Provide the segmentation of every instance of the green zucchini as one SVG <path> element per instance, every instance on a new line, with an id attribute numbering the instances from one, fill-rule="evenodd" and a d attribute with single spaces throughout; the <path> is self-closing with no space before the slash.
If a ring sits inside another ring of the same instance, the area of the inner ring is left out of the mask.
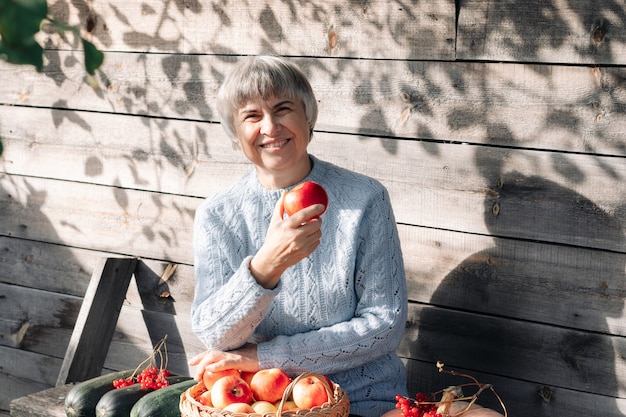
<path id="1" fill-rule="evenodd" d="M 141 384 L 137 383 L 127 387 L 113 390 L 103 395 L 96 405 L 95 410 L 96 417 L 128 417 L 132 408 L 138 400 L 149 393 L 155 391 L 150 388 L 141 388 Z M 166 378 L 170 384 L 176 384 L 191 379 L 191 377 L 178 375 Z"/>
<path id="2" fill-rule="evenodd" d="M 177 383 L 152 392 L 142 397 L 132 408 L 130 413 L 130 417 L 180 417 L 181 414 L 179 406 L 181 394 L 189 388 L 198 383 L 193 378 L 189 380 Z"/>
<path id="3" fill-rule="evenodd" d="M 113 381 L 122 378 L 126 378 L 132 375 L 135 369 L 116 372 L 103 375 L 78 383 L 71 388 L 65 399 L 65 412 L 68 417 L 95 417 L 95 411 L 96 405 L 103 395 L 114 389 Z"/>

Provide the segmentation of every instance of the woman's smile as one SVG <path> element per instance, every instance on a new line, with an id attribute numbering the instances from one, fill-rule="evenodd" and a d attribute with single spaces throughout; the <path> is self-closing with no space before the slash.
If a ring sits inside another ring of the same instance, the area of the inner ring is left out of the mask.
<path id="1" fill-rule="evenodd" d="M 267 142 L 261 144 L 260 147 L 266 149 L 272 149 L 279 148 L 287 144 L 292 139 L 282 139 L 282 140 Z"/>

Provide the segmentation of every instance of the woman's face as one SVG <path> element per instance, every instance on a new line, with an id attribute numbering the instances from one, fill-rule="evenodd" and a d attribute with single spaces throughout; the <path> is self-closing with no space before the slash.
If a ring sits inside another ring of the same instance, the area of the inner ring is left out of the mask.
<path id="1" fill-rule="evenodd" d="M 266 100 L 260 98 L 250 101 L 241 107 L 234 117 L 234 125 L 239 144 L 246 157 L 255 164 L 262 184 L 269 188 L 283 188 L 293 184 L 305 177 L 309 173 L 310 163 L 307 151 L 310 137 L 310 129 L 306 119 L 304 107 L 301 101 L 297 101 L 284 97 L 274 97 Z"/>

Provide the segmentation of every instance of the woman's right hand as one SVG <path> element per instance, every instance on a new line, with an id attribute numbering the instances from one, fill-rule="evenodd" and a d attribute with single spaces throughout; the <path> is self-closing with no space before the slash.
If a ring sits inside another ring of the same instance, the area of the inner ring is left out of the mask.
<path id="1" fill-rule="evenodd" d="M 275 206 L 265 240 L 262 246 L 250 262 L 250 271 L 259 284 L 268 289 L 274 288 L 285 270 L 308 256 L 319 246 L 321 238 L 321 228 L 322 222 L 320 218 L 316 218 L 307 222 L 306 220 L 324 211 L 324 206 L 320 204 L 314 205 L 301 210 L 286 219 L 281 218 L 281 209 L 285 191 Z"/>

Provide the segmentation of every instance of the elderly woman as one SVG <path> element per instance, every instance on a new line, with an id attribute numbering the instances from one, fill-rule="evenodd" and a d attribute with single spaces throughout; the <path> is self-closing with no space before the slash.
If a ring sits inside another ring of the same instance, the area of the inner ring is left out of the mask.
<path id="1" fill-rule="evenodd" d="M 406 375 L 404 365 L 395 353 L 403 333 L 407 316 L 407 299 L 403 260 L 395 221 L 387 191 L 379 182 L 321 160 L 309 154 L 308 149 L 317 116 L 317 102 L 307 78 L 296 66 L 278 57 L 260 56 L 244 61 L 223 81 L 217 104 L 224 129 L 254 166 L 250 172 L 228 188 L 205 200 L 197 210 L 194 227 L 195 299 L 192 308 L 193 329 L 208 350 L 191 359 L 190 365 L 197 366 L 196 378 L 200 379 L 204 373 L 233 368 L 251 372 L 268 368 L 280 368 L 293 376 L 308 370 L 327 375 L 345 390 L 351 402 L 351 415 L 377 417 L 394 408 L 396 394 L 406 395 Z M 329 205 L 322 217 L 306 221 L 324 211 L 323 205 L 313 205 L 285 218 L 280 215 L 282 194 L 304 181 L 316 181 L 328 192 Z"/>

